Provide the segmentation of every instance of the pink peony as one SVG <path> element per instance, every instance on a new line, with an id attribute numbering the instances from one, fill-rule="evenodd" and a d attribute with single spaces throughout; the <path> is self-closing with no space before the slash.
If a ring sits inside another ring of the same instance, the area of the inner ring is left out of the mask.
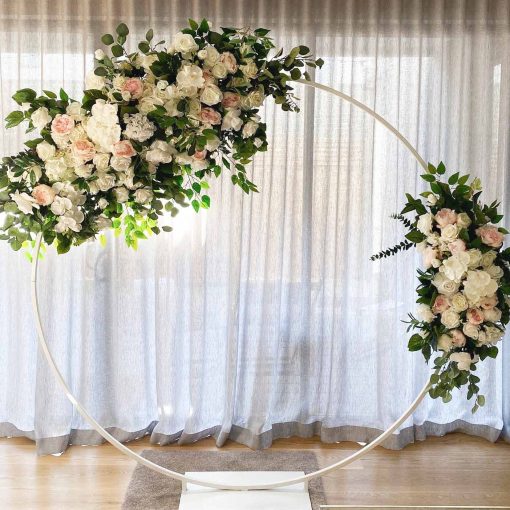
<path id="1" fill-rule="evenodd" d="M 482 298 L 479 302 L 478 304 L 482 309 L 487 310 L 494 308 L 498 303 L 498 300 L 495 294 L 491 296 Z"/>
<path id="2" fill-rule="evenodd" d="M 238 67 L 237 62 L 235 57 L 232 53 L 228 52 L 225 52 L 220 55 L 219 60 L 221 62 L 224 64 L 230 74 L 232 74 L 236 72 Z"/>
<path id="3" fill-rule="evenodd" d="M 195 152 L 193 157 L 198 160 L 203 160 L 206 158 L 207 152 L 206 150 L 201 150 L 203 151 L 199 151 Z"/>
<path id="4" fill-rule="evenodd" d="M 50 205 L 54 200 L 56 193 L 49 185 L 41 184 L 33 188 L 32 195 L 33 197 L 39 205 L 46 206 Z"/>
<path id="5" fill-rule="evenodd" d="M 52 133 L 60 136 L 64 136 L 70 134 L 70 133 L 74 127 L 74 121 L 69 115 L 63 114 L 57 114 L 53 120 L 51 124 L 51 129 Z"/>
<path id="6" fill-rule="evenodd" d="M 136 155 L 136 152 L 132 145 L 130 141 L 126 140 L 122 140 L 113 144 L 113 155 L 117 157 L 121 157 L 128 158 Z"/>
<path id="7" fill-rule="evenodd" d="M 129 92 L 132 98 L 140 98 L 143 93 L 143 85 L 142 81 L 138 78 L 129 78 L 123 83 L 121 91 L 125 92 Z"/>
<path id="8" fill-rule="evenodd" d="M 450 303 L 449 299 L 445 296 L 441 294 L 439 294 L 436 298 L 433 305 L 432 309 L 435 314 L 444 312 L 445 311 L 450 308 Z"/>
<path id="9" fill-rule="evenodd" d="M 212 108 L 206 107 L 201 109 L 200 116 L 201 121 L 206 124 L 216 125 L 220 124 L 222 120 L 221 114 Z"/>
<path id="10" fill-rule="evenodd" d="M 71 149 L 74 156 L 84 162 L 89 161 L 94 157 L 96 152 L 94 144 L 88 140 L 83 139 L 81 140 L 76 140 L 72 145 Z"/>
<path id="11" fill-rule="evenodd" d="M 448 248 L 452 255 L 462 252 L 466 251 L 466 245 L 464 241 L 460 239 L 458 239 L 448 244 Z"/>
<path id="12" fill-rule="evenodd" d="M 504 236 L 496 227 L 492 226 L 484 226 L 477 229 L 476 233 L 481 239 L 484 244 L 491 247 L 495 248 L 499 248 L 503 244 Z"/>
<path id="13" fill-rule="evenodd" d="M 450 332 L 450 333 L 452 337 L 452 342 L 454 346 L 459 347 L 464 347 L 464 346 L 466 342 L 466 337 L 460 330 L 456 329 Z"/>
<path id="14" fill-rule="evenodd" d="M 236 108 L 239 106 L 240 102 L 240 95 L 236 93 L 230 92 L 225 92 L 223 96 L 222 105 L 225 108 Z"/>
<path id="15" fill-rule="evenodd" d="M 440 228 L 444 228 L 446 226 L 451 224 L 455 224 L 457 220 L 457 214 L 452 210 L 447 208 L 443 208 L 437 212 L 435 216 L 435 219 L 438 224 Z"/>
<path id="16" fill-rule="evenodd" d="M 470 324 L 477 325 L 481 324 L 484 320 L 484 316 L 482 310 L 481 310 L 477 308 L 471 308 L 467 310 L 466 317 Z"/>

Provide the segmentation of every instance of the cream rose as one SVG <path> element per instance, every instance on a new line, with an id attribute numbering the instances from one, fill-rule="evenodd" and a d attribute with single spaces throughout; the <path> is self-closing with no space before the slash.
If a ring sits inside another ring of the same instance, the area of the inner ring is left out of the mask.
<path id="1" fill-rule="evenodd" d="M 455 294 L 459 289 L 460 284 L 454 281 L 447 278 L 442 272 L 437 273 L 432 281 L 433 285 L 437 288 L 439 293 L 444 294 L 448 296 Z"/>
<path id="2" fill-rule="evenodd" d="M 490 250 L 482 255 L 480 264 L 485 268 L 491 266 L 494 262 L 497 256 L 497 252 Z"/>
<path id="3" fill-rule="evenodd" d="M 464 311 L 469 307 L 468 302 L 465 296 L 461 293 L 457 293 L 452 296 L 451 301 L 451 305 L 454 311 L 458 313 L 460 313 Z"/>
<path id="4" fill-rule="evenodd" d="M 135 201 L 136 202 L 140 204 L 146 204 L 152 201 L 153 197 L 153 193 L 151 189 L 149 188 L 141 188 L 136 190 L 134 195 Z"/>
<path id="5" fill-rule="evenodd" d="M 201 88 L 204 84 L 204 79 L 202 74 L 202 70 L 199 66 L 187 64 L 183 65 L 177 75 L 176 80 L 180 88 L 187 87 L 192 87 Z"/>
<path id="6" fill-rule="evenodd" d="M 439 337 L 438 341 L 437 346 L 438 349 L 444 351 L 450 351 L 453 345 L 452 337 L 446 334 L 444 334 Z"/>
<path id="7" fill-rule="evenodd" d="M 220 89 L 216 85 L 212 84 L 209 84 L 204 87 L 200 96 L 201 102 L 209 106 L 212 106 L 222 101 L 223 95 Z"/>
<path id="8" fill-rule="evenodd" d="M 451 329 L 458 327 L 460 324 L 460 319 L 459 314 L 452 310 L 453 309 L 449 309 L 447 310 L 441 314 L 441 322 L 446 328 Z"/>
<path id="9" fill-rule="evenodd" d="M 220 62 L 219 62 L 214 65 L 214 66 L 211 71 L 213 76 L 218 79 L 224 79 L 228 74 L 227 68 L 226 67 L 224 63 Z"/>
<path id="10" fill-rule="evenodd" d="M 241 110 L 237 109 L 232 109 L 227 112 L 223 119 L 221 127 L 222 130 L 239 130 L 242 126 L 243 123 L 241 117 L 240 119 Z"/>
<path id="11" fill-rule="evenodd" d="M 423 321 L 429 323 L 433 321 L 435 317 L 434 314 L 430 308 L 430 307 L 424 304 L 420 304 L 417 308 L 416 313 L 418 317 L 419 318 Z"/>
<path id="12" fill-rule="evenodd" d="M 481 251 L 477 249 L 471 249 L 467 251 L 470 257 L 470 260 L 468 265 L 470 269 L 474 269 L 481 265 L 482 255 Z"/>
<path id="13" fill-rule="evenodd" d="M 455 352 L 450 355 L 450 361 L 456 362 L 459 370 L 465 371 L 469 371 L 472 363 L 471 355 L 467 352 Z"/>
<path id="14" fill-rule="evenodd" d="M 457 226 L 460 228 L 466 228 L 471 224 L 471 220 L 468 214 L 463 212 L 457 215 Z"/>
<path id="15" fill-rule="evenodd" d="M 504 273 L 503 269 L 499 266 L 497 265 L 488 266 L 485 270 L 489 273 L 491 277 L 497 280 L 498 280 L 503 277 Z"/>
<path id="16" fill-rule="evenodd" d="M 494 323 L 500 321 L 502 314 L 501 310 L 495 307 L 496 308 L 491 308 L 483 312 L 485 320 Z"/>
<path id="17" fill-rule="evenodd" d="M 448 243 L 453 243 L 453 241 L 457 240 L 459 231 L 457 226 L 453 224 L 449 224 L 447 225 L 441 229 L 441 233 L 440 237 L 443 242 Z"/>
<path id="18" fill-rule="evenodd" d="M 114 189 L 113 191 L 115 198 L 119 203 L 123 203 L 129 200 L 129 190 L 122 186 Z"/>
<path id="19" fill-rule="evenodd" d="M 463 333 L 467 336 L 474 339 L 477 339 L 479 335 L 479 327 L 476 326 L 468 322 L 464 324 L 463 329 Z"/>
<path id="20" fill-rule="evenodd" d="M 192 36 L 193 35 L 180 33 L 175 34 L 173 39 L 172 46 L 175 52 L 179 52 L 183 54 L 197 51 L 199 47 Z"/>
<path id="21" fill-rule="evenodd" d="M 498 288 L 497 282 L 493 279 L 492 279 L 488 273 L 482 270 L 477 270 L 473 271 L 468 271 L 466 279 L 464 282 L 464 294 L 470 302 L 474 303 L 480 300 L 481 298 L 495 294 Z"/>

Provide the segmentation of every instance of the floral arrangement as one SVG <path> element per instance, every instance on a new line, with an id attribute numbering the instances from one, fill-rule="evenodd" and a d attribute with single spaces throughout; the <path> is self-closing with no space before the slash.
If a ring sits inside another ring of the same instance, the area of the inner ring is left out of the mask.
<path id="1" fill-rule="evenodd" d="M 49 90 L 38 96 L 32 89 L 20 89 L 12 97 L 21 108 L 6 117 L 7 128 L 28 122 L 27 132 L 37 131 L 39 136 L 26 142 L 27 149 L 12 157 L 5 157 L 0 168 L 0 212 L 8 213 L 1 237 L 17 251 L 41 232 L 46 245 L 55 244 L 59 253 L 65 253 L 73 246 L 94 238 L 105 229 L 113 227 L 118 235 L 123 229 L 127 245 L 136 248 L 138 240 L 159 232 L 158 219 L 167 211 L 174 215 L 180 206 L 191 205 L 196 211 L 210 206 L 208 177 L 220 175 L 223 166 L 230 170 L 232 182 L 246 192 L 257 191 L 256 185 L 248 179 L 246 169 L 255 153 L 267 149 L 266 128 L 258 113 L 266 98 L 271 95 L 284 111 L 299 111 L 289 81 L 310 78 L 304 67 L 321 67 L 324 61 L 314 59 L 306 46 L 295 47 L 286 55 L 281 49 L 270 56 L 274 46 L 267 29 L 245 30 L 222 28 L 220 32 L 212 31 L 206 19 L 198 23 L 190 19 L 189 26 L 175 35 L 171 44 L 165 47 L 165 40 L 153 44 L 153 30 L 149 30 L 135 52 L 128 52 L 125 45 L 129 30 L 122 22 L 114 35 L 106 34 L 100 39 L 110 50 L 110 56 L 100 49 L 95 52 L 96 68 L 87 78 L 83 99 L 75 101 L 62 89 L 58 96 Z"/>
<path id="2" fill-rule="evenodd" d="M 435 370 L 430 380 L 430 396 L 448 402 L 452 397 L 452 389 L 467 385 L 467 399 L 475 397 L 474 412 L 485 403 L 485 397 L 478 392 L 480 379 L 475 373 L 478 361 L 497 357 L 498 349 L 495 344 L 502 338 L 510 318 L 509 298 L 510 292 L 510 249 L 502 249 L 507 230 L 496 226 L 504 217 L 497 212 L 498 202 L 483 206 L 479 201 L 481 186 L 478 178 L 468 184 L 469 176 L 453 173 L 445 183 L 440 180 L 446 169 L 441 162 L 437 167 L 429 164 L 427 173 L 421 176 L 430 186 L 430 191 L 424 191 L 419 199 L 407 194 L 407 202 L 401 213 L 392 217 L 401 221 L 409 231 L 401 243 L 372 257 L 373 260 L 383 258 L 414 246 L 423 254 L 424 270 L 418 270 L 418 318 L 409 313 L 409 328 L 417 331 L 409 340 L 408 348 L 412 351 L 421 351 L 428 363 L 433 351 L 442 351 L 434 361 Z M 405 213 L 416 213 L 412 220 L 405 218 Z"/>

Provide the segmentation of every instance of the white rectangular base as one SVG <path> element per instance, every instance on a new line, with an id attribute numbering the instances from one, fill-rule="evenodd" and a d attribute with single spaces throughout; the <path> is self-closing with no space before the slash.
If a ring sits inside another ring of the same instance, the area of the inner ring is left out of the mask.
<path id="1" fill-rule="evenodd" d="M 191 484 L 183 484 L 183 488 L 180 503 L 179 510 L 311 510 L 311 506 L 307 484 L 301 483 L 291 486 L 269 490 L 249 491 L 226 491 L 211 489 Z M 187 476 L 199 480 L 227 483 L 233 485 L 245 486 L 252 484 L 264 484 L 302 476 L 304 472 L 265 472 L 232 471 L 228 472 L 186 472 Z"/>

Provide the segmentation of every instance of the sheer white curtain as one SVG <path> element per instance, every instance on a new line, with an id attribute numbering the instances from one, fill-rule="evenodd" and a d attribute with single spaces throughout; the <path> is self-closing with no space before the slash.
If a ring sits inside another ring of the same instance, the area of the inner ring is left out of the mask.
<path id="1" fill-rule="evenodd" d="M 407 353 L 405 327 L 400 321 L 414 308 L 415 266 L 420 262 L 410 253 L 372 264 L 370 254 L 395 241 L 402 231 L 388 216 L 401 208 L 403 192 L 421 190 L 418 165 L 394 137 L 361 112 L 324 93 L 296 85 L 303 111 L 287 115 L 269 102 L 264 111 L 269 131 L 270 151 L 257 157 L 251 171 L 262 193 L 247 197 L 231 186 L 228 174 L 212 185 L 212 210 L 198 214 L 187 210 L 171 221 L 176 231 L 141 243 L 138 253 L 127 250 L 121 239 L 110 237 L 106 249 L 91 243 L 60 257 L 50 250 L 40 269 L 43 316 L 51 348 L 72 387 L 97 419 L 124 440 L 150 432 L 153 442 L 189 441 L 213 434 L 221 445 L 228 437 L 254 447 L 267 447 L 276 436 L 319 434 L 324 441 L 367 441 L 401 414 L 425 382 L 429 372 L 420 355 Z M 167 38 L 191 18 L 208 17 L 215 26 L 268 26 L 279 46 L 307 45 L 326 62 L 314 79 L 353 95 L 387 118 L 413 142 L 427 161 L 443 160 L 451 170 L 470 171 L 484 179 L 486 199 L 502 198 L 508 216 L 510 5 L 507 1 L 219 1 L 5 1 L 0 2 L 0 85 L 2 118 L 15 106 L 9 98 L 17 88 L 65 89 L 78 98 L 100 36 L 124 20 L 131 28 L 133 42 L 151 25 L 161 38 Z M 40 453 L 60 452 L 70 443 L 89 444 L 100 441 L 68 403 L 37 350 L 29 299 L 29 265 L 22 255 L 0 245 L 0 434 L 35 437 Z M 488 405 L 473 416 L 463 394 L 447 405 L 428 399 L 386 446 L 394 449 L 427 435 L 462 429 L 495 440 L 510 422 L 508 348 L 498 360 L 484 362 L 483 388 Z M 23 132 L 1 130 L 1 155 L 8 155 L 22 148 Z"/>

